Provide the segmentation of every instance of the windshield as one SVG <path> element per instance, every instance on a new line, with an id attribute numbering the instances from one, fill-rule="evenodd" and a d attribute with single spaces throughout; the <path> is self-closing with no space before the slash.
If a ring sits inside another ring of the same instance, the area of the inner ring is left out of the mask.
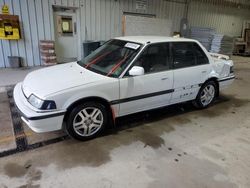
<path id="1" fill-rule="evenodd" d="M 116 40 L 110 40 L 102 46 L 93 52 L 82 60 L 78 62 L 78 64 L 87 69 L 107 76 L 114 77 L 119 77 L 119 76 L 137 54 L 141 46 L 140 44 L 126 41 Z"/>

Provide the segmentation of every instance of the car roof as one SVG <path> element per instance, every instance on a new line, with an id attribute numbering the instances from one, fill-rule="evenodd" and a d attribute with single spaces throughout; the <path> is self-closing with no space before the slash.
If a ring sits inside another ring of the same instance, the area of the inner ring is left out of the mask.
<path id="1" fill-rule="evenodd" d="M 174 37 L 158 36 L 125 36 L 121 37 L 116 37 L 115 39 L 127 41 L 138 43 L 145 44 L 150 43 L 167 42 L 181 41 L 188 42 L 196 42 L 196 40 L 190 39 L 179 37 Z"/>

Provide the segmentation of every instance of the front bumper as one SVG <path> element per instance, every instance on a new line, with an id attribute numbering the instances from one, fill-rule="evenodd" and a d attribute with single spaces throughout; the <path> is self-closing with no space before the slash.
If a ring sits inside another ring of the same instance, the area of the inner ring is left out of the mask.
<path id="1" fill-rule="evenodd" d="M 20 112 L 21 116 L 21 119 L 35 132 L 41 133 L 44 132 L 48 132 L 62 129 L 62 125 L 65 112 L 63 111 L 59 111 L 43 112 L 35 111 L 34 109 L 27 100 L 22 91 L 21 84 L 22 83 L 18 83 L 15 87 L 14 89 L 13 96 L 16 106 Z"/>

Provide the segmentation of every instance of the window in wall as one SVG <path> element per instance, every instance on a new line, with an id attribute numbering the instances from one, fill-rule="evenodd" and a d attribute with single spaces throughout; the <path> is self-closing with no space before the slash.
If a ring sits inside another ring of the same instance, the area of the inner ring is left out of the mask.
<path id="1" fill-rule="evenodd" d="M 72 17 L 70 16 L 57 16 L 57 31 L 60 35 L 61 36 L 73 36 L 73 26 Z"/>

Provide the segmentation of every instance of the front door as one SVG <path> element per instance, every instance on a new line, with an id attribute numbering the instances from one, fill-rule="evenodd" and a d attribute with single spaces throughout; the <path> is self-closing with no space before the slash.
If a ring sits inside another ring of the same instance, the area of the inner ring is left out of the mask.
<path id="1" fill-rule="evenodd" d="M 140 76 L 134 76 L 132 77 L 127 74 L 122 78 L 120 80 L 120 110 L 119 114 L 120 116 L 149 109 L 155 108 L 167 105 L 170 103 L 171 96 L 173 91 L 173 72 L 169 66 L 169 43 L 160 43 L 158 44 L 151 44 L 144 50 L 140 56 L 135 62 L 133 66 L 140 66 L 144 68 L 145 74 Z"/>
<path id="2" fill-rule="evenodd" d="M 75 10 L 71 10 L 69 11 L 54 11 L 54 16 L 55 36 L 55 48 L 57 57 L 57 61 L 60 63 L 70 62 L 72 61 L 76 61 L 78 56 L 78 46 L 77 48 L 78 41 L 77 24 L 76 19 L 76 15 Z"/>

